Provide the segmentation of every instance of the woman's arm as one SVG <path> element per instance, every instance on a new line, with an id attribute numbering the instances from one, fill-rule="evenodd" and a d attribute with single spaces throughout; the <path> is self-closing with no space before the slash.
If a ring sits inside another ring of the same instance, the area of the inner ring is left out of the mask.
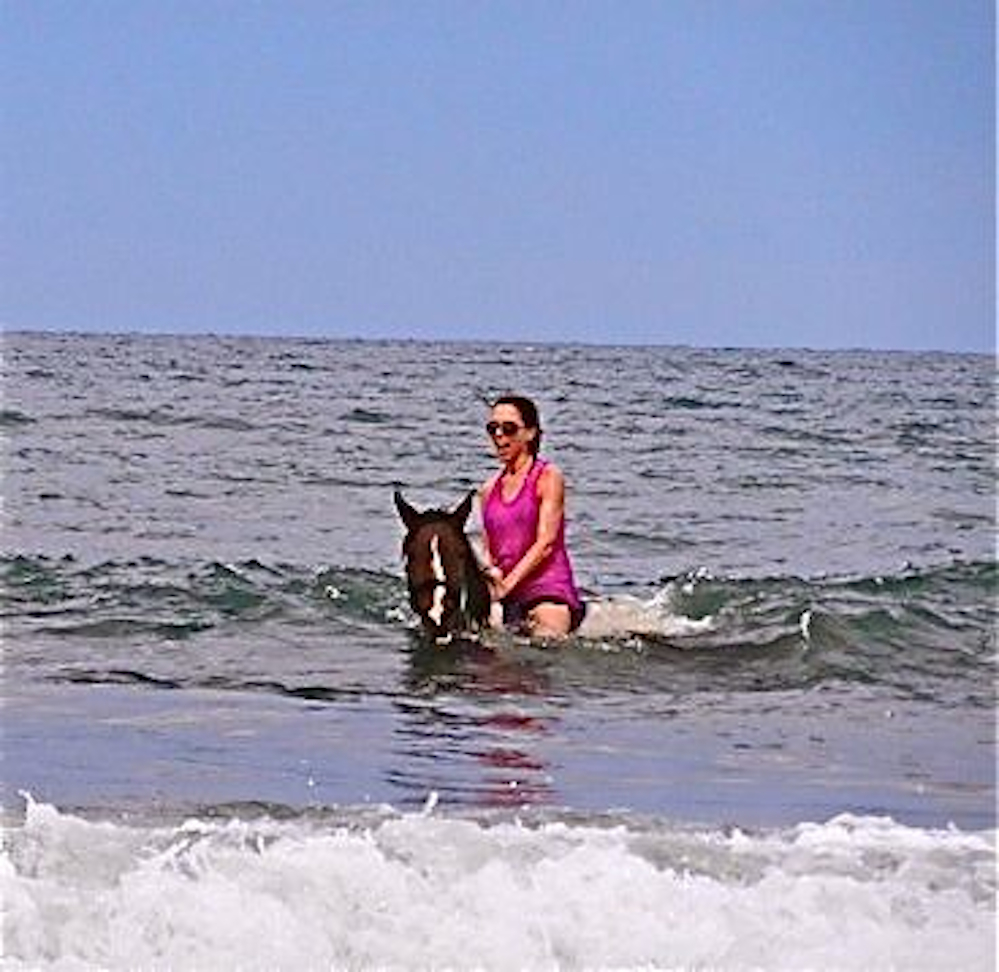
<path id="1" fill-rule="evenodd" d="M 565 484 L 562 472 L 552 465 L 548 465 L 538 478 L 537 489 L 539 501 L 539 513 L 537 533 L 535 540 L 518 563 L 494 585 L 494 596 L 500 600 L 506 597 L 538 567 L 546 561 L 553 551 L 564 516 Z"/>
<path id="2" fill-rule="evenodd" d="M 497 476 L 493 476 L 482 484 L 478 491 L 480 526 L 480 535 L 474 545 L 475 551 L 491 585 L 495 585 L 502 574 L 494 562 L 488 540 L 488 533 L 485 525 L 484 514 L 485 504 L 490 493 L 495 484 Z"/>

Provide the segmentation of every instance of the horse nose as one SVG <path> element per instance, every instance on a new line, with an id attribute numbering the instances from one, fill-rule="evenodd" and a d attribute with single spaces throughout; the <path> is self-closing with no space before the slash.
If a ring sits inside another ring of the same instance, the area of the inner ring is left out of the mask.
<path id="1" fill-rule="evenodd" d="M 444 646 L 450 644 L 454 637 L 454 633 L 446 623 L 439 624 L 428 618 L 424 618 L 424 631 L 427 641 L 437 646 Z"/>

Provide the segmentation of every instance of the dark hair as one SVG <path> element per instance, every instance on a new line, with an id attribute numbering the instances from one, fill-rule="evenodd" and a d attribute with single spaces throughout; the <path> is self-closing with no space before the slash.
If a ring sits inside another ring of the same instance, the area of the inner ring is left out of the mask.
<path id="1" fill-rule="evenodd" d="M 537 407 L 533 401 L 526 397 L 512 394 L 502 396 L 494 401 L 492 407 L 494 408 L 499 405 L 510 405 L 517 409 L 526 427 L 537 431 L 536 435 L 529 445 L 529 450 L 532 456 L 537 456 L 540 449 L 542 431 L 539 412 Z"/>

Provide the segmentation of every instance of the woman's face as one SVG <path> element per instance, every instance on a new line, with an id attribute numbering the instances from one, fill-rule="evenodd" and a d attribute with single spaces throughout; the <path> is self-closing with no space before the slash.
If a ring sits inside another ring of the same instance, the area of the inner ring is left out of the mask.
<path id="1" fill-rule="evenodd" d="M 497 456 L 505 465 L 513 462 L 522 454 L 529 452 L 529 446 L 535 435 L 535 430 L 526 428 L 522 417 L 516 406 L 506 403 L 501 403 L 492 408 L 487 429 Z"/>

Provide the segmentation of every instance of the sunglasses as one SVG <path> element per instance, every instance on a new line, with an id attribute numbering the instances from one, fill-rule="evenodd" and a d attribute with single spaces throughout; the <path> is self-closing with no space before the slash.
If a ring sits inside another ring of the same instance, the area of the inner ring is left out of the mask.
<path id="1" fill-rule="evenodd" d="M 488 435 L 495 438 L 499 433 L 506 437 L 512 437 L 526 427 L 510 421 L 499 422 L 495 421 L 491 421 L 486 424 L 485 428 Z"/>

